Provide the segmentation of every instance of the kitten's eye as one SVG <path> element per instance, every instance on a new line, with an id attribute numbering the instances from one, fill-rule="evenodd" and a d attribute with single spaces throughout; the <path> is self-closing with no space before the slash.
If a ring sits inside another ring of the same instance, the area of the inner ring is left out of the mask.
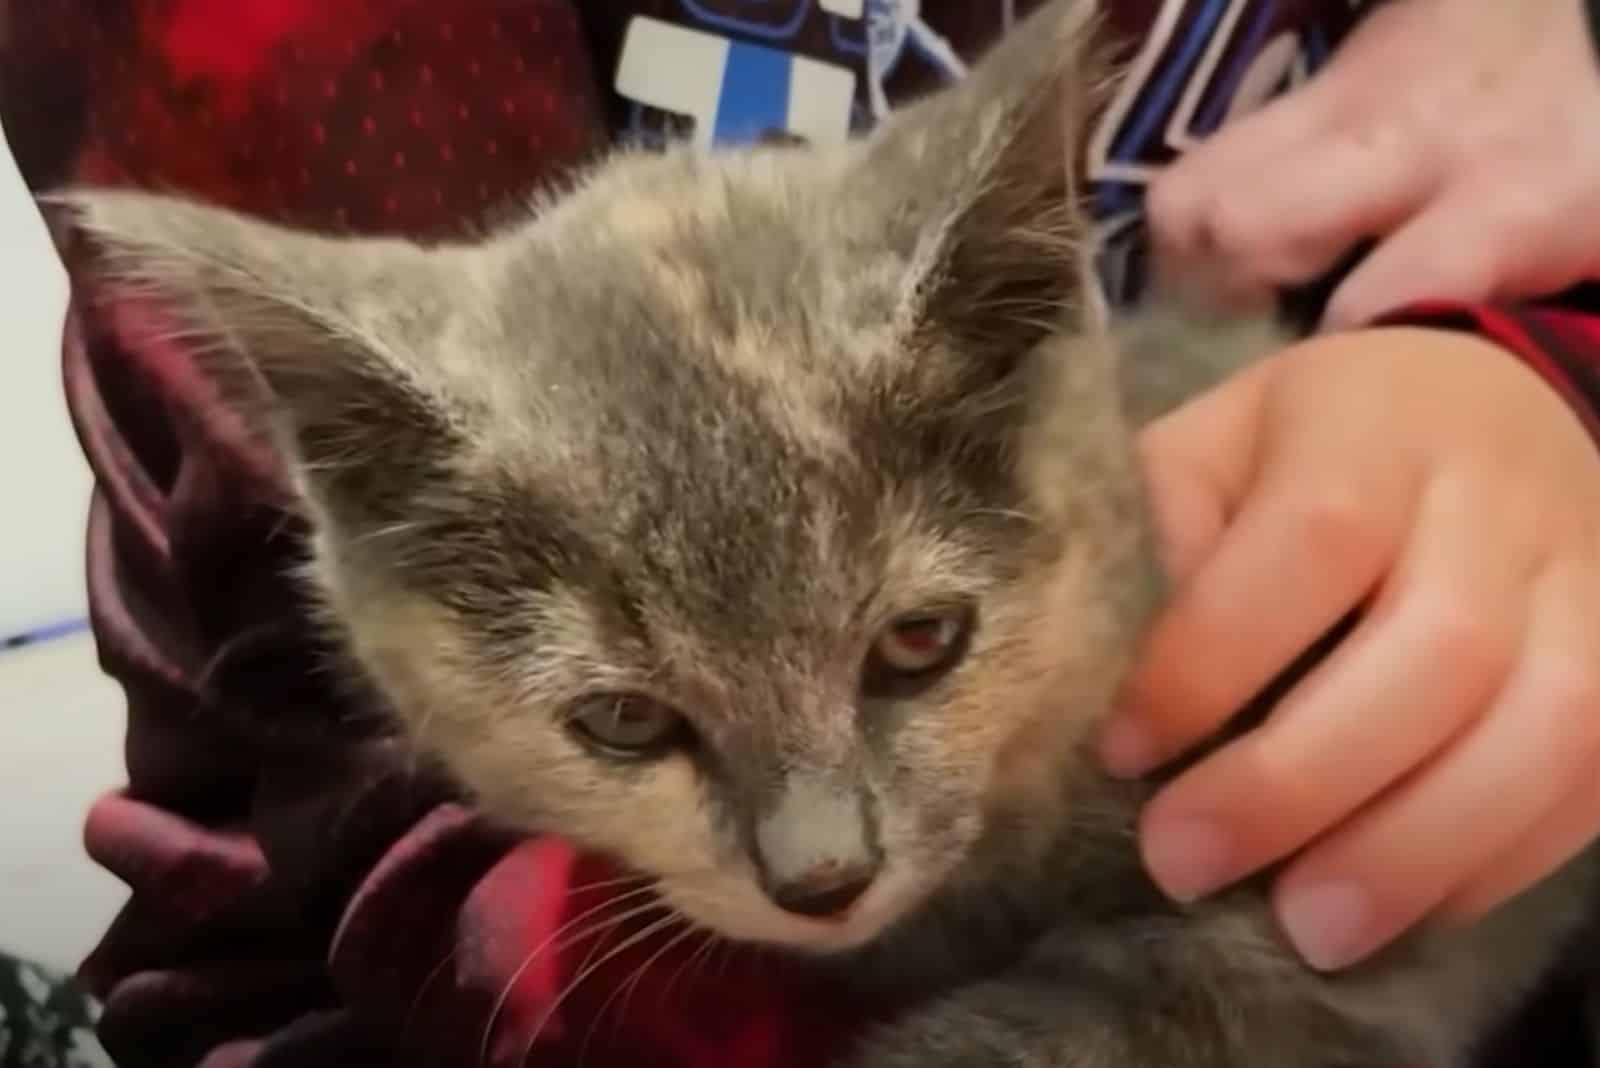
<path id="1" fill-rule="evenodd" d="M 970 606 L 951 606 L 911 614 L 897 618 L 879 635 L 872 648 L 865 671 L 864 686 L 867 690 L 885 692 L 910 684 L 930 682 L 956 663 L 966 651 L 975 616 Z"/>
<path id="2" fill-rule="evenodd" d="M 691 736 L 688 724 L 678 712 L 662 703 L 641 695 L 611 694 L 588 699 L 578 705 L 566 718 L 567 726 L 588 744 L 616 756 L 640 759 L 659 757 L 688 741 Z"/>

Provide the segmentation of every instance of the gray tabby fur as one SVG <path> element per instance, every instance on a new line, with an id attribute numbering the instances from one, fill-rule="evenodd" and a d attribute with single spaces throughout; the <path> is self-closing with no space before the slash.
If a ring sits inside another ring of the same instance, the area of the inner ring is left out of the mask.
<path id="1" fill-rule="evenodd" d="M 1453 1064 L 1552 967 L 1582 926 L 1594 864 L 1589 855 L 1468 930 L 1426 929 L 1352 972 L 1320 976 L 1287 952 L 1256 883 L 1189 908 L 1166 902 L 1142 875 L 1133 846 L 1134 811 L 1150 788 L 1108 782 L 1085 748 L 1163 591 L 1131 443 L 1136 427 L 1272 347 L 1268 330 L 1159 312 L 1104 323 L 1090 299 L 1086 226 L 1064 163 L 1113 76 L 1098 57 L 1098 26 L 1087 0 L 1056 0 L 1002 41 L 965 84 L 907 108 L 869 139 L 842 148 L 620 154 L 482 241 L 439 247 L 291 232 L 190 203 L 126 193 L 61 197 L 103 250 L 108 272 L 166 301 L 180 328 L 215 341 L 219 382 L 281 450 L 314 525 L 309 577 L 334 631 L 422 749 L 443 761 L 488 811 L 514 824 L 559 832 L 655 878 L 665 901 L 707 929 L 843 963 L 856 979 L 924 993 L 923 1007 L 870 1039 L 849 1061 L 861 1068 L 1138 1068 Z M 963 663 L 927 691 L 898 700 L 862 698 L 859 667 L 875 633 L 897 614 L 954 598 L 975 602 L 980 623 Z M 697 750 L 638 765 L 598 758 L 562 727 L 564 713 L 587 693 L 643 691 L 684 712 L 701 738 Z M 760 890 L 760 868 L 822 851 L 872 847 L 884 858 L 878 881 L 847 919 L 819 922 L 779 911 Z"/>

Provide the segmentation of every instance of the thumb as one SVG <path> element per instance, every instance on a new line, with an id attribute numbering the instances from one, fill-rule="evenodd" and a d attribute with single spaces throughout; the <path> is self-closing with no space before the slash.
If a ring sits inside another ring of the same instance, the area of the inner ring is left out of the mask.
<path id="1" fill-rule="evenodd" d="M 1432 205 L 1380 244 L 1334 293 L 1325 312 L 1321 328 L 1334 331 L 1356 329 L 1392 311 L 1423 300 L 1475 302 L 1488 298 L 1496 281 L 1497 242 L 1482 229 L 1482 220 L 1461 214 L 1461 204 L 1452 195 Z"/>

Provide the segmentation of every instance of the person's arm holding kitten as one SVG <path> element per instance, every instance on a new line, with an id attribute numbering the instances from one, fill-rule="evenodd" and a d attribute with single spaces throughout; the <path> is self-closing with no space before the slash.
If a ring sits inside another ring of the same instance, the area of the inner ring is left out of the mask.
<path id="1" fill-rule="evenodd" d="M 476 891 L 482 917 L 489 872 L 517 885 L 498 922 L 513 925 L 559 863 L 514 852 L 514 841 L 449 804 L 459 792 L 417 769 L 414 754 L 384 739 L 382 712 L 332 681 L 299 585 L 287 579 L 303 553 L 301 520 L 281 473 L 216 400 L 197 357 L 127 301 L 106 304 L 73 240 L 60 233 L 75 292 L 62 349 L 67 399 L 97 485 L 88 531 L 88 594 L 101 664 L 127 694 L 127 787 L 96 804 L 84 830 L 89 855 L 131 887 L 129 902 L 80 971 L 104 1007 L 97 1030 L 119 1064 L 387 1066 L 401 1046 L 422 1063 L 474 1063 L 477 1033 L 461 1009 L 489 1013 L 473 980 L 485 954 L 456 958 L 457 940 L 478 951 L 463 904 Z M 482 208 L 574 166 L 602 136 L 597 89 L 573 9 L 558 0 L 523 4 L 453 3 L 448 21 L 420 6 L 391 3 L 299 9 L 231 0 L 131 7 L 125 18 L 98 4 L 7 5 L 13 49 L 0 42 L 0 111 L 23 173 L 37 189 L 72 183 L 160 186 L 302 226 L 436 234 L 470 226 Z M 225 139 L 214 136 L 214 115 L 242 104 Z M 98 71 L 94 89 L 72 80 L 82 70 Z"/>
<path id="2" fill-rule="evenodd" d="M 1109 765 L 1125 774 L 1147 770 L 1200 742 L 1316 639 L 1356 609 L 1363 622 L 1257 729 L 1184 773 L 1147 808 L 1141 840 L 1151 872 L 1174 897 L 1198 897 L 1306 849 L 1276 881 L 1276 905 L 1288 931 L 1310 963 L 1332 969 L 1360 960 L 1430 912 L 1476 915 L 1548 873 L 1600 833 L 1600 461 L 1593 442 L 1600 332 L 1581 295 L 1536 306 L 1395 308 L 1416 300 L 1505 301 L 1551 293 L 1590 277 L 1600 259 L 1600 73 L 1578 0 L 1496 5 L 1470 0 L 1406 0 L 1378 11 L 1316 80 L 1194 151 L 1155 186 L 1150 207 L 1158 252 L 1178 276 L 1205 262 L 1230 295 L 1248 300 L 1316 278 L 1371 235 L 1386 235 L 1334 293 L 1325 322 L 1348 328 L 1379 317 L 1452 329 L 1374 328 L 1305 341 L 1152 428 L 1143 442 L 1179 585 L 1103 744 Z"/>

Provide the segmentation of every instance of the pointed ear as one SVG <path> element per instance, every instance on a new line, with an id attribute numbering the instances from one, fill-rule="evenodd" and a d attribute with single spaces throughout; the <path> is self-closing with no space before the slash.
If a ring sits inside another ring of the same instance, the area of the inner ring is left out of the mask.
<path id="1" fill-rule="evenodd" d="M 1092 0 L 1052 0 L 1016 27 L 985 56 L 962 84 L 934 95 L 893 117 L 869 146 L 859 164 L 863 178 L 881 187 L 874 195 L 891 228 L 890 242 L 911 264 L 901 314 L 903 327 L 935 330 L 977 359 L 987 352 L 1019 357 L 1044 335 L 1088 310 L 1091 301 L 1088 226 L 1080 204 L 1077 177 L 1087 127 L 1099 109 L 1111 77 Z"/>
<path id="2" fill-rule="evenodd" d="M 388 456 L 425 460 L 449 446 L 453 423 L 439 377 L 420 356 L 443 329 L 445 316 L 435 254 L 403 241 L 320 237 L 256 221 L 231 212 L 171 198 L 124 192 L 75 192 L 49 197 L 92 244 L 105 299 L 147 302 L 180 343 L 190 345 L 226 402 L 280 452 L 305 491 L 337 511 L 374 518 L 386 510 L 372 464 Z"/>

